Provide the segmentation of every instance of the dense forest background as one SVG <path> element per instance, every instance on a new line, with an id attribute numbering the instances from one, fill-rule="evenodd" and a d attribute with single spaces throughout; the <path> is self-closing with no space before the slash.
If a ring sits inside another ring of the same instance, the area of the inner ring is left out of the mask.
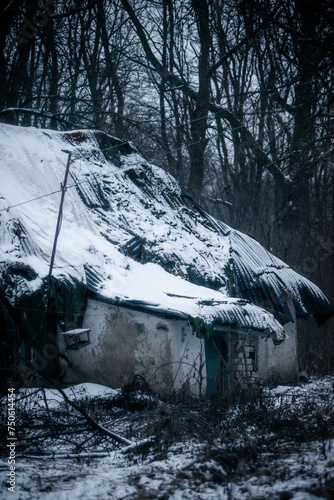
<path id="1" fill-rule="evenodd" d="M 2 2 L 0 9 L 0 120 L 7 123 L 56 129 L 96 128 L 134 143 L 146 159 L 173 174 L 185 190 L 212 214 L 234 227 L 255 237 L 268 249 L 318 285 L 334 302 L 334 184 L 333 161 L 334 9 L 331 0 L 103 0 L 12 0 Z M 328 371 L 334 369 L 334 343 L 333 322 L 319 330 L 310 325 L 302 330 L 301 367 L 308 370 Z"/>

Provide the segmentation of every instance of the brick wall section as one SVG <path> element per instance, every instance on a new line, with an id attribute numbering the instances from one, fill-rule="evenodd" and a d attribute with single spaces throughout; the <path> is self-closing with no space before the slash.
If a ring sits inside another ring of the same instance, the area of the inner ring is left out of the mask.
<path id="1" fill-rule="evenodd" d="M 230 335 L 230 368 L 231 382 L 235 381 L 236 383 L 241 384 L 256 380 L 257 362 L 257 351 L 258 339 L 253 337 L 242 335 Z"/>

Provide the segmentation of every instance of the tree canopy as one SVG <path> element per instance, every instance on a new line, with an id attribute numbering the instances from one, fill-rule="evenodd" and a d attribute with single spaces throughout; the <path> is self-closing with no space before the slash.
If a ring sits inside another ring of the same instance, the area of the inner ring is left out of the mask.
<path id="1" fill-rule="evenodd" d="M 46 0 L 8 0 L 0 6 L 1 33 L 0 38 L 0 119 L 8 123 L 57 129 L 96 128 L 134 142 L 146 158 L 174 175 L 189 194 L 215 216 L 259 239 L 264 245 L 317 283 L 333 298 L 334 199 L 333 148 L 333 11 L 329 0 L 243 0 L 236 2 L 228 0 Z"/>

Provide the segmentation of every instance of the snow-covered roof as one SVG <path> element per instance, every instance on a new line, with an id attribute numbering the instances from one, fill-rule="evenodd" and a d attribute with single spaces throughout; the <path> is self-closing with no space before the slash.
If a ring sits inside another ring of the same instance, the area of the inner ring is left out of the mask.
<path id="1" fill-rule="evenodd" d="M 229 240 L 230 258 L 230 264 L 234 274 L 233 285 L 235 293 L 249 300 L 253 303 L 267 307 L 275 312 L 275 317 L 284 323 L 291 317 L 287 301 L 288 297 L 293 301 L 296 311 L 297 317 L 303 317 L 313 313 L 319 325 L 323 323 L 334 314 L 334 308 L 320 289 L 311 281 L 297 273 L 288 265 L 265 249 L 260 243 L 250 236 L 234 229 L 212 217 L 192 200 L 193 204 L 203 216 L 217 232 Z"/>
<path id="2" fill-rule="evenodd" d="M 119 140 L 101 132 L 87 131 L 60 132 L 11 126 L 0 124 L 0 268 L 11 280 L 6 279 L 5 294 L 14 305 L 15 300 L 40 288 L 48 273 L 60 198 L 60 184 L 63 180 L 68 153 L 72 153 L 68 186 L 65 198 L 63 221 L 58 243 L 53 274 L 57 279 L 69 279 L 84 283 L 98 298 L 122 305 L 187 318 L 202 318 L 205 322 L 232 326 L 239 329 L 252 330 L 264 336 L 282 337 L 282 327 L 267 311 L 239 298 L 229 297 L 228 279 L 232 256 L 241 286 L 250 284 L 252 279 L 259 287 L 265 285 L 277 292 L 278 280 L 281 294 L 286 289 L 297 298 L 303 311 L 309 312 L 301 290 L 306 289 L 321 304 L 329 304 L 320 290 L 263 249 L 257 242 L 215 220 L 196 206 L 189 207 L 189 201 L 176 181 L 161 169 L 146 162 L 130 143 Z M 245 246 L 256 246 L 253 257 Z M 267 259 L 262 262 L 258 247 Z"/>

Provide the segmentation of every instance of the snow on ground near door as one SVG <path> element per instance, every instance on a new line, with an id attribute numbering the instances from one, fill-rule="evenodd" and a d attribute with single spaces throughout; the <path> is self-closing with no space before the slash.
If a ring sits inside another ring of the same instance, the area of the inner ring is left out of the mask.
<path id="1" fill-rule="evenodd" d="M 5 483 L 8 466 L 5 454 L 0 463 L 1 485 L 0 498 L 18 500 L 38 499 L 53 500 L 88 500 L 113 499 L 117 500 L 162 499 L 180 500 L 185 499 L 218 500 L 278 499 L 309 500 L 333 498 L 334 486 L 333 392 L 334 378 L 329 376 L 300 387 L 279 386 L 272 390 L 264 389 L 261 398 L 267 398 L 265 404 L 258 397 L 247 403 L 236 402 L 223 411 L 218 431 L 207 439 L 189 438 L 189 434 L 184 427 L 184 439 L 175 439 L 165 453 L 152 449 L 145 454 L 124 454 L 114 448 L 105 454 L 91 446 L 88 453 L 82 453 L 82 459 L 64 458 L 71 448 L 65 443 L 59 447 L 53 442 L 52 448 L 44 450 L 45 453 L 55 453 L 55 457 L 26 458 L 22 452 L 16 456 L 16 493 L 7 491 Z M 66 390 L 67 397 L 80 402 L 90 399 L 117 397 L 121 392 L 93 384 L 81 384 Z M 154 417 L 163 413 L 170 415 L 174 425 L 180 414 L 177 404 L 168 404 L 158 401 L 159 414 L 155 409 Z M 110 420 L 114 432 L 124 433 L 125 425 L 138 412 L 134 411 Z M 63 404 L 56 390 L 45 390 L 50 412 Z M 36 408 L 41 409 L 45 403 L 41 391 L 30 390 L 30 399 L 36 402 Z M 210 426 L 215 420 L 207 419 L 200 411 L 193 421 L 202 426 Z M 148 421 L 153 416 L 147 408 L 141 416 Z M 73 409 L 67 414 L 70 427 Z M 20 422 L 16 421 L 17 431 L 20 435 Z M 221 408 L 213 408 L 219 417 Z M 101 452 L 100 457 L 94 458 L 94 452 Z M 18 400 L 24 394 L 21 390 Z"/>

